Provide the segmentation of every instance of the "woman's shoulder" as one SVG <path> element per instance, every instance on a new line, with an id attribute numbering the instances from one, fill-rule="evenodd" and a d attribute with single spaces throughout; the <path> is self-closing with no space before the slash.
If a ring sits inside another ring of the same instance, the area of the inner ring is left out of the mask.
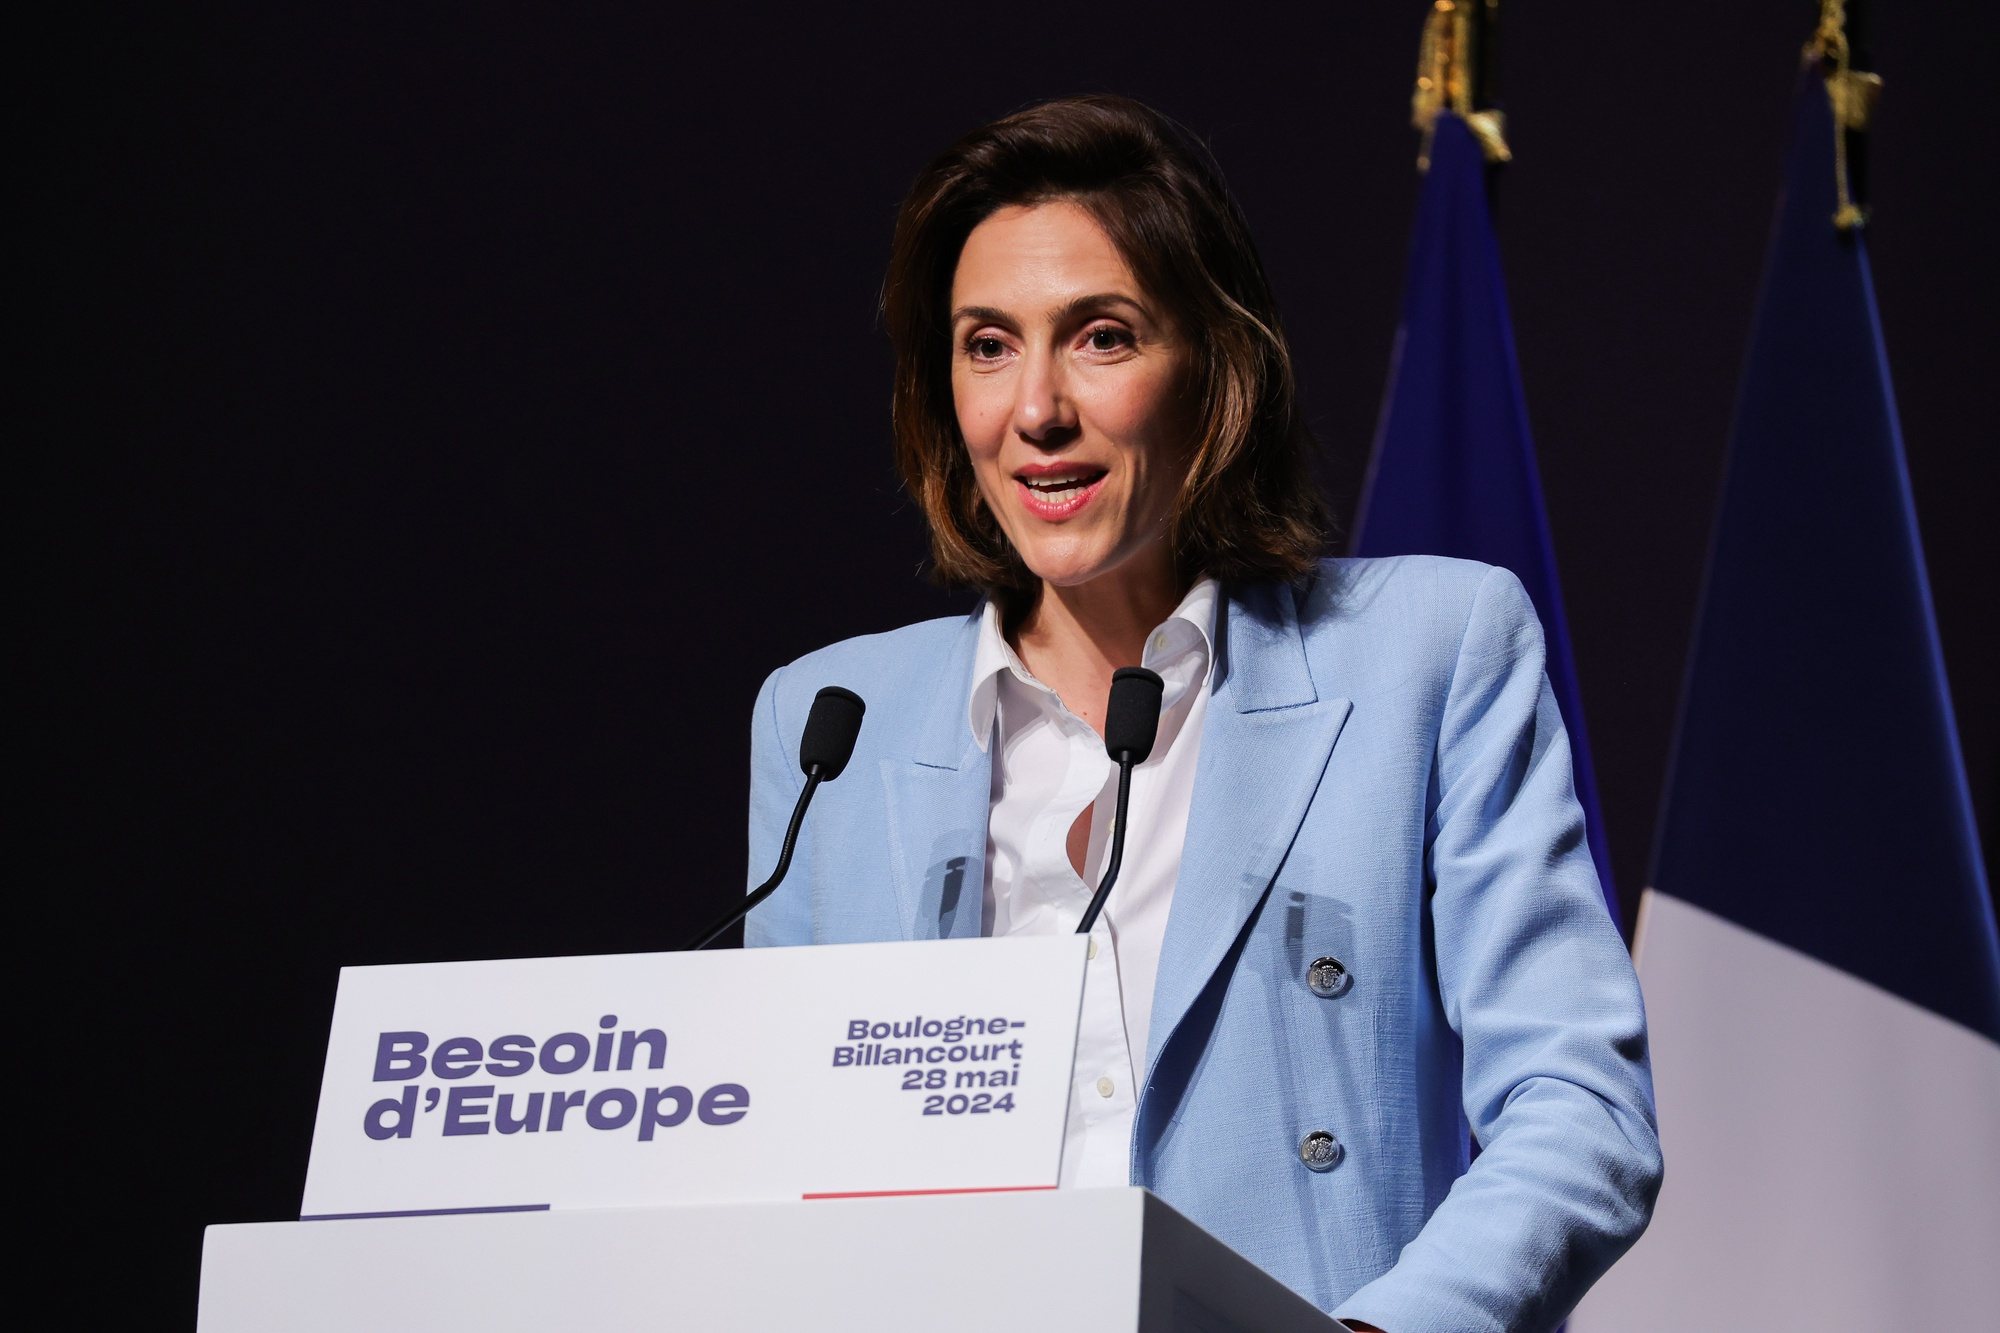
<path id="1" fill-rule="evenodd" d="M 1514 640 L 1516 653 L 1540 654 L 1540 625 L 1532 603 L 1516 575 L 1502 567 L 1471 560 L 1434 556 L 1373 557 L 1322 560 L 1314 578 L 1294 595 L 1299 625 L 1310 657 L 1351 671 L 1365 661 L 1398 678 L 1426 663 L 1449 668 L 1471 643 L 1479 647 L 1498 640 Z"/>
<path id="2" fill-rule="evenodd" d="M 809 652 L 771 673 L 763 688 L 781 719 L 796 712 L 801 719 L 819 689 L 834 684 L 856 692 L 872 703 L 930 693 L 961 656 L 968 673 L 979 621 L 977 614 L 942 617 L 841 640 Z"/>
<path id="3" fill-rule="evenodd" d="M 1462 624 L 1479 603 L 1491 603 L 1497 610 L 1528 604 L 1517 577 L 1503 567 L 1472 560 L 1430 555 L 1321 559 L 1313 575 L 1293 593 L 1300 621 L 1306 628 L 1362 626 L 1377 629 L 1394 624 L 1409 627 L 1437 617 Z"/>
<path id="4" fill-rule="evenodd" d="M 780 669 L 786 672 L 853 669 L 873 672 L 894 671 L 899 668 L 915 669 L 926 664 L 934 670 L 937 656 L 970 642 L 978 627 L 977 613 L 941 617 L 840 640 L 805 654 Z"/>

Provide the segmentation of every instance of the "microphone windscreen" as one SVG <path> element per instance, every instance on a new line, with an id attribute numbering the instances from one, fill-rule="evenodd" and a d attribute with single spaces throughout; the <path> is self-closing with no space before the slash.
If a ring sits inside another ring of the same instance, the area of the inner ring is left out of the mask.
<path id="1" fill-rule="evenodd" d="M 851 757 L 863 719 L 865 704 L 858 695 L 842 687 L 828 686 L 818 692 L 809 713 L 802 736 L 799 755 L 801 768 L 809 774 L 816 764 L 820 767 L 822 780 L 830 781 L 838 777 Z"/>
<path id="2" fill-rule="evenodd" d="M 1150 754 L 1156 738 L 1163 694 L 1163 680 L 1154 671 L 1140 667 L 1123 667 L 1114 672 L 1106 713 L 1104 735 L 1107 754 L 1116 762 L 1126 753 L 1134 764 L 1143 762 Z"/>

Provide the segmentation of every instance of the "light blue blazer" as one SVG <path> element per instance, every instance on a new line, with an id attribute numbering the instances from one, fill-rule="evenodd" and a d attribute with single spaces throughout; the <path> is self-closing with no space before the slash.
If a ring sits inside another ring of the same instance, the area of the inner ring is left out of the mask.
<path id="1" fill-rule="evenodd" d="M 1574 795 L 1568 742 L 1546 679 L 1540 622 L 1509 572 L 1469 562 L 1415 558 L 1327 561 L 1309 586 L 1228 585 L 1218 613 L 1217 651 L 1184 851 L 1163 946 L 1131 1152 L 1131 1176 L 1323 1309 L 1401 1333 L 1552 1327 L 1645 1227 L 1661 1174 L 1641 997 L 1627 953 L 1604 907 Z M 869 702 L 858 746 L 846 772 L 817 795 L 789 881 L 748 919 L 751 945 L 979 935 L 991 760 L 968 734 L 967 708 L 977 617 L 935 620 L 826 647 L 778 671 L 763 685 L 754 720 L 750 835 L 752 880 L 768 872 L 802 781 L 795 755 L 809 703 L 822 685 L 847 685 Z M 1331 1171 L 1307 1170 L 1300 1142 L 1316 1129 L 1332 1133 L 1345 1151 Z M 1307 985 L 1308 965 L 1323 956 L 1347 966 L 1347 988 L 1325 998 Z M 1468 1168 L 1468 1131 L 1482 1149 Z"/>

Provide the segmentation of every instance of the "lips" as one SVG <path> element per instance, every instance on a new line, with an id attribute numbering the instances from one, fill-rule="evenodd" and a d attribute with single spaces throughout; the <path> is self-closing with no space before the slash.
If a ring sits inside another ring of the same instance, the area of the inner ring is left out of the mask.
<path id="1" fill-rule="evenodd" d="M 1069 517 L 1084 508 L 1099 491 L 1108 472 L 1104 468 L 1054 465 L 1021 470 L 1014 477 L 1024 507 L 1033 515 L 1048 520 L 1057 520 Z"/>

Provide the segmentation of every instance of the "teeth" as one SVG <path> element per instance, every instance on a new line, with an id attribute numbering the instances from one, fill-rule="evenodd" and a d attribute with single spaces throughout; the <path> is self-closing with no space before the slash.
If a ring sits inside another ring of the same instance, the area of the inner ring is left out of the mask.
<path id="1" fill-rule="evenodd" d="M 1066 477 L 1047 479 L 1024 479 L 1025 484 L 1031 489 L 1043 493 L 1050 493 L 1082 487 L 1096 480 L 1096 478 L 1078 475 Z"/>

